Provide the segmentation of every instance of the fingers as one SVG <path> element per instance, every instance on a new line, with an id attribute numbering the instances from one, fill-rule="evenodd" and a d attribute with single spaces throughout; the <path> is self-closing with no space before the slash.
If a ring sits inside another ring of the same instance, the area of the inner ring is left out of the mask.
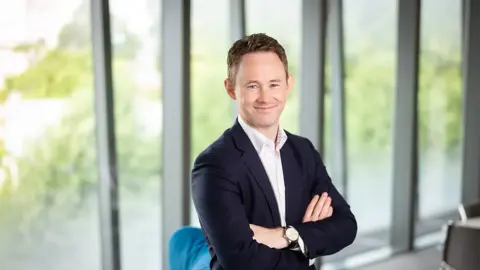
<path id="1" fill-rule="evenodd" d="M 328 211 L 328 207 L 330 207 L 330 198 L 329 198 L 327 193 L 324 192 L 321 196 L 319 201 L 317 203 L 313 212 L 312 219 L 314 221 L 319 221 L 324 210 L 325 205 Z"/>
<path id="2" fill-rule="evenodd" d="M 253 235 L 253 239 L 256 240 L 256 237 L 258 232 L 258 228 L 259 226 L 253 224 L 249 224 L 251 231 L 252 229 Z"/>
<path id="3" fill-rule="evenodd" d="M 322 220 L 328 217 L 328 213 L 330 208 L 331 208 L 331 198 L 329 197 L 327 197 L 321 211 L 319 216 L 319 220 Z"/>
<path id="4" fill-rule="evenodd" d="M 303 218 L 303 222 L 313 222 L 325 219 L 326 218 L 331 217 L 333 214 L 333 207 L 331 207 L 331 199 L 325 191 L 321 196 L 317 195 L 315 195 L 308 206 L 304 216 Z"/>
<path id="5" fill-rule="evenodd" d="M 264 233 L 269 231 L 269 229 L 258 225 L 253 224 L 249 224 L 249 226 L 252 231 L 254 235 L 254 239 L 259 237 L 257 237 L 257 236 Z"/>
<path id="6" fill-rule="evenodd" d="M 304 224 L 306 222 L 313 221 L 311 220 L 312 218 L 313 212 L 318 201 L 320 197 L 319 195 L 315 195 L 307 207 L 306 211 L 304 215 L 303 220 Z"/>
<path id="7" fill-rule="evenodd" d="M 262 231 L 267 230 L 269 229 L 258 225 L 253 224 L 249 224 L 250 229 L 253 231 Z"/>
<path id="8" fill-rule="evenodd" d="M 333 209 L 330 205 L 327 217 L 331 217 L 333 214 Z"/>
<path id="9" fill-rule="evenodd" d="M 266 228 L 257 225 L 251 224 L 249 224 L 250 228 L 254 233 L 255 234 L 256 234 L 264 230 Z"/>

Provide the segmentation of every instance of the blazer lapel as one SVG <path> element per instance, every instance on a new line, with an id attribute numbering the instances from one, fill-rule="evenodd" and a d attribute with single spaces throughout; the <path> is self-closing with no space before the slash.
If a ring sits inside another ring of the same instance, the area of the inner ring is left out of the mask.
<path id="1" fill-rule="evenodd" d="M 281 222 L 279 213 L 278 206 L 271 184 L 261 161 L 256 152 L 252 153 L 253 152 L 247 152 L 241 157 L 247 166 L 253 176 L 259 185 L 269 205 L 270 210 L 272 214 L 272 219 L 274 226 L 280 226 Z"/>
<path id="2" fill-rule="evenodd" d="M 268 204 L 271 213 L 273 225 L 276 226 L 280 226 L 281 224 L 279 211 L 277 202 L 270 182 L 268 176 L 258 155 L 255 149 L 247 136 L 238 122 L 237 120 L 232 129 L 232 133 L 237 147 L 243 151 L 241 158 L 250 172 L 253 176 L 258 184 L 264 195 Z"/>

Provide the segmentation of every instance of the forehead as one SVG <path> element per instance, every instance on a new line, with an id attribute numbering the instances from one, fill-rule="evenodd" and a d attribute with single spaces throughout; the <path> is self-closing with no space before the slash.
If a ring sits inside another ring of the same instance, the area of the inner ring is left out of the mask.
<path id="1" fill-rule="evenodd" d="M 257 79 L 271 79 L 271 77 L 283 78 L 285 75 L 285 70 L 284 66 L 282 62 L 276 53 L 272 52 L 255 52 L 253 53 L 249 53 L 243 56 L 239 64 L 237 73 L 238 79 L 244 80 Z"/>

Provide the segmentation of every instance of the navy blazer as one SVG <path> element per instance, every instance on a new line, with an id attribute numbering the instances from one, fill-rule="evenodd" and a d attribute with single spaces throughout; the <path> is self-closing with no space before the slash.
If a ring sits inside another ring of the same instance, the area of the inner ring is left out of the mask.
<path id="1" fill-rule="evenodd" d="M 192 196 L 207 243 L 212 257 L 211 264 L 212 269 L 309 269 L 309 258 L 333 254 L 351 244 L 355 239 L 357 231 L 357 224 L 348 204 L 333 185 L 319 154 L 308 139 L 287 132 L 288 139 L 280 151 L 284 175 L 286 204 L 286 223 L 296 228 L 308 250 L 308 258 L 299 251 L 273 249 L 252 239 L 253 233 L 248 224 L 253 224 L 269 228 L 281 227 L 280 215 L 273 190 L 258 154 L 240 124 L 236 121 L 232 128 L 225 131 L 223 135 L 200 154 L 195 161 L 192 173 Z M 332 199 L 333 215 L 329 218 L 315 222 L 301 223 L 306 209 L 313 196 L 326 191 Z"/>

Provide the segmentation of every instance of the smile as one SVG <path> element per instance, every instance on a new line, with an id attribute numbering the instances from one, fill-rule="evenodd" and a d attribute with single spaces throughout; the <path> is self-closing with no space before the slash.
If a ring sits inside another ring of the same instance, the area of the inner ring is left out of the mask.
<path id="1" fill-rule="evenodd" d="M 278 105 L 271 105 L 273 106 L 263 107 L 254 107 L 256 110 L 263 111 L 272 109 L 276 107 Z"/>

